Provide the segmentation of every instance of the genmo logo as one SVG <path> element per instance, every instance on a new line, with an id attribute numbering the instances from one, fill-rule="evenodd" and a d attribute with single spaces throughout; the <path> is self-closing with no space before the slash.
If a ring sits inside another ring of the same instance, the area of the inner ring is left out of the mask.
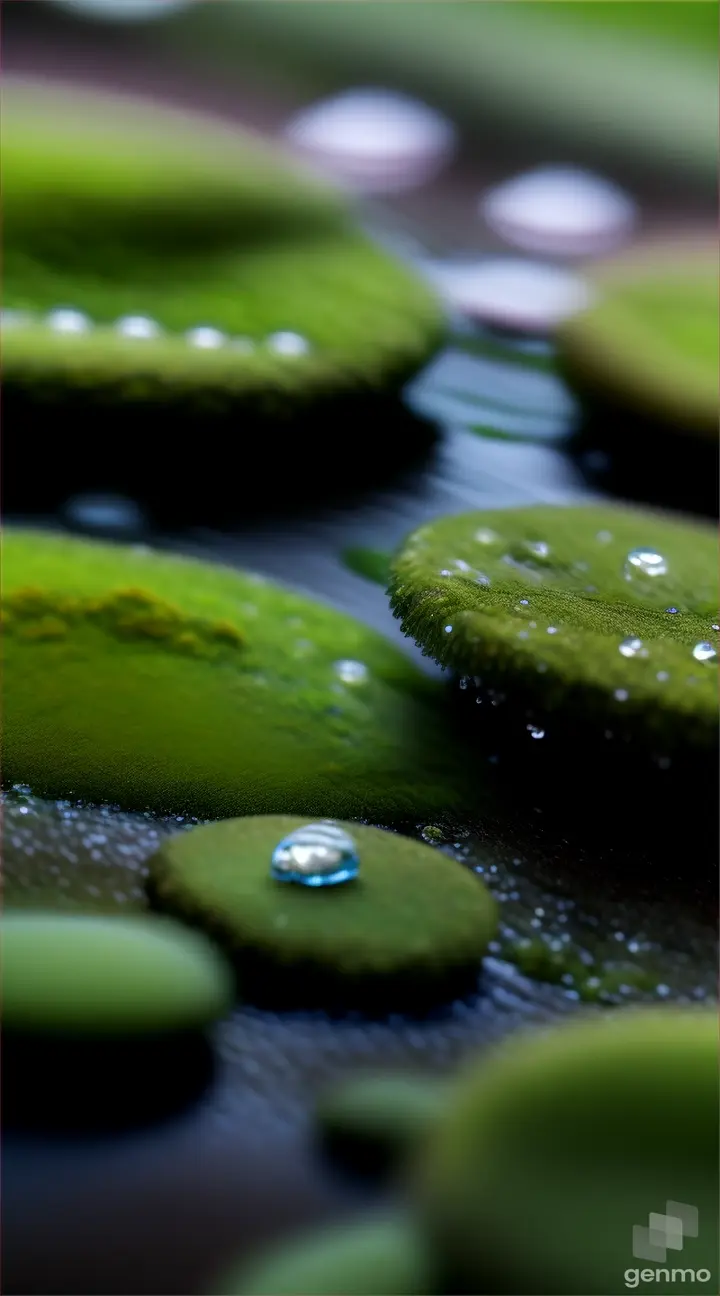
<path id="1" fill-rule="evenodd" d="M 697 1238 L 699 1230 L 698 1210 L 694 1205 L 668 1200 L 665 1205 L 665 1213 L 650 1212 L 647 1225 L 634 1225 L 633 1230 L 633 1257 L 644 1260 L 662 1262 L 663 1268 L 628 1268 L 624 1274 L 626 1288 L 635 1289 L 642 1283 L 662 1282 L 667 1283 L 708 1283 L 711 1279 L 710 1269 L 678 1268 L 666 1267 L 668 1251 L 682 1251 L 686 1238 Z"/>

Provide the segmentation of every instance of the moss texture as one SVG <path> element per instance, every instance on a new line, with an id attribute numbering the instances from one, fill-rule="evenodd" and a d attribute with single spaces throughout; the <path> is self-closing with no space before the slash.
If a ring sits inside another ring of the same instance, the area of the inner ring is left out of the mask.
<path id="1" fill-rule="evenodd" d="M 462 674 L 466 686 L 476 681 L 497 703 L 506 700 L 537 726 L 581 723 L 602 735 L 604 728 L 640 740 L 651 750 L 668 757 L 677 750 L 711 755 L 717 747 L 717 664 L 693 659 L 695 644 L 717 640 L 718 606 L 717 543 L 713 527 L 649 512 L 604 506 L 548 507 L 447 517 L 412 534 L 394 560 L 390 599 L 405 631 L 439 662 Z M 667 573 L 650 576 L 627 562 L 631 551 L 647 548 L 665 559 Z M 640 639 L 640 647 L 627 657 L 619 648 L 628 639 Z"/>
<path id="2" fill-rule="evenodd" d="M 7 1031 L 38 1035 L 107 1038 L 170 1033 L 202 1027 L 226 1013 L 232 1004 L 233 980 L 226 963 L 205 938 L 172 923 L 156 919 L 60 915 L 48 912 L 20 913 L 6 910 L 1 919 L 3 1028 Z"/>
<path id="3" fill-rule="evenodd" d="M 179 834 L 164 844 L 149 862 L 149 889 L 155 903 L 209 930 L 236 959 L 245 999 L 276 1005 L 312 1004 L 333 1009 L 365 1008 L 387 1012 L 396 1007 L 417 1008 L 452 997 L 476 982 L 481 959 L 497 924 L 495 905 L 481 882 L 460 865 L 426 846 L 396 834 L 351 823 L 340 823 L 355 839 L 360 860 L 360 875 L 350 883 L 319 889 L 273 881 L 269 874 L 272 851 L 282 838 L 306 822 L 302 819 L 277 815 L 223 821 Z"/>
<path id="4" fill-rule="evenodd" d="M 369 816 L 396 823 L 426 813 L 450 819 L 469 804 L 472 775 L 467 760 L 447 736 L 435 688 L 402 654 L 356 621 L 254 576 L 131 547 L 100 544 L 45 533 L 7 529 L 3 538 L 4 630 L 3 774 L 5 781 L 26 783 L 39 793 L 115 802 L 125 807 L 211 817 L 278 810 L 317 816 Z M 342 680 L 344 660 L 363 663 L 367 676 L 356 682 Z"/>
<path id="5" fill-rule="evenodd" d="M 682 1255 L 668 1251 L 667 1266 L 713 1269 L 717 1256 L 718 1028 L 716 1013 L 664 1008 L 644 1012 L 629 1010 L 610 1019 L 583 1021 L 546 1034 L 515 1037 L 493 1058 L 475 1066 L 460 1086 L 451 1110 L 432 1138 L 416 1183 L 424 1222 L 444 1261 L 444 1290 L 478 1293 L 605 1293 L 617 1290 L 627 1266 L 647 1267 L 632 1256 L 633 1228 L 647 1223 L 649 1211 L 664 1213 L 668 1201 L 692 1204 L 699 1210 L 699 1237 L 686 1237 Z M 686 1290 L 680 1283 L 659 1280 L 652 1287 L 662 1292 Z"/>
<path id="6" fill-rule="evenodd" d="M 560 362 L 569 380 L 590 405 L 599 404 L 684 433 L 717 440 L 720 403 L 718 399 L 720 338 L 716 243 L 694 246 L 679 242 L 630 254 L 605 264 L 596 275 L 597 303 L 565 324 L 559 335 Z"/>
<path id="7" fill-rule="evenodd" d="M 40 327 L 7 329 L 3 336 L 4 390 L 13 411 L 21 401 L 24 413 L 67 407 L 88 419 L 92 410 L 152 411 L 154 420 L 231 417 L 239 434 L 256 418 L 279 422 L 303 408 L 340 396 L 361 396 L 399 386 L 433 349 L 442 328 L 439 310 L 427 289 L 353 228 L 343 203 L 277 153 L 245 133 L 141 103 L 12 83 L 3 91 L 4 308 L 42 312 L 64 304 L 86 312 L 99 327 L 86 335 L 65 336 Z M 277 330 L 291 330 L 307 338 L 312 350 L 304 356 L 281 357 L 262 345 L 249 354 L 227 347 L 212 352 L 188 346 L 181 333 L 202 324 L 259 341 Z M 110 326 L 120 315 L 149 315 L 168 333 L 161 339 L 143 342 L 120 337 Z"/>
<path id="8" fill-rule="evenodd" d="M 440 1120 L 450 1100 L 448 1082 L 436 1076 L 389 1073 L 351 1076 L 331 1089 L 321 1098 L 316 1111 L 316 1123 L 322 1144 L 336 1160 L 351 1170 L 375 1174 L 393 1170 L 426 1139 Z"/>
<path id="9" fill-rule="evenodd" d="M 338 1227 L 326 1227 L 316 1233 L 295 1239 L 250 1265 L 240 1265 L 226 1274 L 215 1291 L 215 1296 L 422 1296 L 435 1290 L 430 1280 L 431 1269 L 422 1236 L 409 1220 L 398 1216 L 364 1220 Z"/>

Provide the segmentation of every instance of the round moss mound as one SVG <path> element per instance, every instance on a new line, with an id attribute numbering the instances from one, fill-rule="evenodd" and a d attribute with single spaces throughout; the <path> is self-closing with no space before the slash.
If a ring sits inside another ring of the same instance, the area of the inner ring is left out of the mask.
<path id="1" fill-rule="evenodd" d="M 416 1185 L 425 1224 L 445 1267 L 442 1290 L 482 1293 L 606 1294 L 633 1283 L 633 1274 L 652 1266 L 653 1290 L 670 1293 L 686 1289 L 676 1274 L 686 1267 L 714 1272 L 718 1242 L 718 1025 L 715 1013 L 659 1009 L 582 1022 L 545 1035 L 516 1037 L 492 1059 L 473 1069 L 461 1085 L 452 1108 L 431 1141 Z M 683 1250 L 648 1250 L 647 1225 L 652 1212 L 686 1219 Z"/>
<path id="2" fill-rule="evenodd" d="M 495 904 L 481 882 L 456 862 L 422 844 L 390 832 L 350 823 L 340 823 L 356 841 L 360 863 L 359 877 L 346 884 L 318 889 L 271 879 L 270 858 L 278 842 L 306 821 L 279 815 L 220 821 L 170 838 L 149 861 L 149 887 L 155 903 L 207 928 L 230 952 L 240 968 L 244 997 L 272 1005 L 316 1004 L 326 1008 L 411 1009 L 452 997 L 476 981 L 481 958 L 496 925 Z"/>
<path id="3" fill-rule="evenodd" d="M 597 300 L 590 308 L 568 321 L 559 333 L 560 362 L 572 384 L 590 405 L 598 405 L 677 431 L 716 441 L 720 414 L 718 357 L 720 346 L 717 253 L 714 239 L 707 247 L 672 243 L 627 255 L 605 265 L 596 275 Z"/>
<path id="4" fill-rule="evenodd" d="M 256 464 L 263 447 L 254 435 L 270 425 L 291 456 L 295 483 L 315 444 L 321 461 L 340 406 L 367 420 L 368 409 L 398 389 L 431 353 L 442 335 L 442 313 L 426 286 L 354 228 L 346 204 L 279 151 L 239 129 L 134 101 L 11 81 L 3 94 L 3 376 L 8 432 L 32 420 L 36 472 L 38 447 L 62 476 L 63 458 L 53 452 L 56 413 L 64 413 L 72 435 L 61 443 L 65 458 L 77 445 L 98 479 L 110 436 L 142 459 L 145 480 L 153 473 L 146 440 L 169 454 L 162 467 L 166 482 L 188 465 L 176 452 L 186 432 L 199 447 L 192 473 L 196 492 L 214 430 L 222 433 L 222 447 L 243 477 L 231 484 L 239 511 L 246 486 L 247 445 Z M 7 445 L 6 491 L 20 491 L 21 446 Z M 82 330 L 65 318 L 65 330 L 49 328 L 46 316 L 61 308 L 83 313 L 90 326 Z M 278 483 L 286 461 L 274 450 L 262 467 Z M 313 413 L 300 438 L 291 420 Z M 103 427 L 102 456 L 97 449 L 97 426 Z M 216 498 L 224 487 L 214 468 Z"/>
<path id="5" fill-rule="evenodd" d="M 290 1242 L 251 1265 L 241 1265 L 227 1273 L 215 1291 L 215 1296 L 422 1296 L 434 1290 L 430 1278 L 431 1269 L 422 1237 L 412 1223 L 402 1217 L 390 1216 L 325 1229 Z"/>
<path id="6" fill-rule="evenodd" d="M 426 1139 L 440 1119 L 448 1103 L 448 1082 L 436 1077 L 387 1073 L 354 1076 L 330 1090 L 321 1098 L 316 1111 L 316 1123 L 322 1144 L 335 1159 L 350 1169 L 372 1174 L 383 1173 L 397 1166 Z"/>
<path id="7" fill-rule="evenodd" d="M 663 760 L 684 752 L 710 758 L 717 748 L 717 666 L 718 584 L 717 543 L 714 527 L 650 512 L 602 505 L 581 507 L 547 507 L 446 517 L 412 534 L 393 562 L 391 603 L 404 628 L 434 659 L 460 673 L 466 692 L 495 703 L 498 714 L 519 716 L 530 738 L 545 739 L 543 754 L 566 725 L 569 732 L 593 732 L 609 750 L 609 739 L 634 738 Z"/>
<path id="8" fill-rule="evenodd" d="M 6 911 L 0 921 L 2 949 L 2 1005 L 4 1030 L 39 1035 L 104 1038 L 140 1036 L 197 1029 L 224 1015 L 233 1001 L 233 978 L 223 959 L 202 936 L 171 923 L 149 918 L 106 918 L 82 915 Z"/>
<path id="9" fill-rule="evenodd" d="M 6 529 L 3 545 L 3 777 L 8 783 L 24 782 L 39 794 L 111 801 L 129 808 L 212 817 L 282 810 L 311 816 L 346 815 L 397 822 L 427 814 L 446 818 L 469 804 L 469 763 L 447 736 L 434 685 L 386 641 L 348 617 L 254 576 L 136 548 L 94 543 L 46 533 Z"/>

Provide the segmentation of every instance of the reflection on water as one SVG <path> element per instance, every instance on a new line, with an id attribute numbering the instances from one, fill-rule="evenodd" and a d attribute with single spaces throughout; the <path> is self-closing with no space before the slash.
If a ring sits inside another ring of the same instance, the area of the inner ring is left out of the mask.
<path id="1" fill-rule="evenodd" d="M 474 261 L 427 262 L 419 267 L 451 308 L 476 320 L 520 332 L 548 333 L 572 315 L 585 308 L 591 302 L 591 289 L 582 277 L 565 269 L 545 263 L 513 258 L 479 258 Z"/>
<path id="2" fill-rule="evenodd" d="M 479 206 L 480 214 L 488 226 L 506 241 L 526 251 L 563 256 L 587 256 L 605 253 L 621 244 L 632 234 L 637 216 L 636 205 L 620 188 L 601 177 L 579 168 L 553 166 L 538 168 L 501 184 L 484 195 Z"/>

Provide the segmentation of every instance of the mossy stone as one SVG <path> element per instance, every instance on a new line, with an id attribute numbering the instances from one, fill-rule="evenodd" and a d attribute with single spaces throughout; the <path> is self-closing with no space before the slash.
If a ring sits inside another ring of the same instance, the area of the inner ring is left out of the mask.
<path id="1" fill-rule="evenodd" d="M 679 243 L 634 252 L 607 263 L 595 274 L 596 300 L 589 308 L 565 323 L 559 334 L 560 362 L 569 380 L 590 406 L 597 405 L 690 435 L 716 440 L 720 415 L 719 385 L 720 323 L 716 246 L 714 241 L 708 246 Z"/>
<path id="2" fill-rule="evenodd" d="M 2 1010 L 4 1031 L 35 1035 L 104 1038 L 143 1036 L 197 1029 L 226 1014 L 233 1001 L 233 977 L 223 958 L 203 936 L 158 918 L 124 918 L 32 912 L 6 911 L 0 921 L 0 937 L 2 944 Z"/>
<path id="3" fill-rule="evenodd" d="M 390 601 L 403 627 L 433 658 L 487 691 L 510 712 L 552 737 L 567 727 L 602 737 L 604 730 L 642 742 L 646 751 L 665 758 L 687 752 L 710 758 L 717 748 L 717 660 L 701 661 L 692 655 L 697 643 L 716 642 L 718 597 L 717 540 L 712 526 L 630 508 L 592 505 L 579 507 L 542 507 L 445 517 L 412 534 L 394 559 Z"/>
<path id="4" fill-rule="evenodd" d="M 452 1108 L 431 1139 L 415 1184 L 424 1222 L 443 1262 L 443 1290 L 477 1293 L 604 1294 L 622 1289 L 625 1271 L 646 1269 L 649 1260 L 633 1258 L 634 1228 L 647 1225 L 650 1212 L 672 1213 L 671 1202 L 699 1212 L 699 1234 L 687 1230 L 682 1255 L 671 1249 L 651 1265 L 663 1264 L 652 1290 L 669 1293 L 686 1289 L 669 1272 L 686 1268 L 715 1270 L 718 1239 L 718 1024 L 715 1012 L 665 1009 L 624 1011 L 609 1019 L 585 1020 L 544 1034 L 514 1037 L 495 1057 L 475 1065 L 458 1087 Z"/>
<path id="5" fill-rule="evenodd" d="M 66 305 L 86 313 L 96 326 L 85 334 L 54 333 L 42 324 L 3 330 L 3 379 L 7 408 L 38 416 L 71 407 L 75 419 L 96 430 L 99 414 L 143 417 L 158 435 L 163 420 L 183 426 L 195 415 L 207 432 L 214 419 L 230 418 L 239 437 L 259 418 L 282 430 L 289 417 L 337 396 L 358 397 L 399 387 L 435 347 L 442 329 L 441 311 L 426 286 L 353 227 L 346 204 L 279 151 L 243 131 L 141 102 L 12 81 L 3 91 L 4 308 L 38 314 Z M 257 345 L 203 348 L 187 345 L 185 331 L 205 325 Z M 118 334 L 113 323 L 124 316 L 149 317 L 164 330 L 161 337 L 141 341 Z M 308 341 L 307 354 L 283 356 L 264 344 L 269 334 L 289 330 Z"/>
<path id="6" fill-rule="evenodd" d="M 6 781 L 29 784 L 36 793 L 114 802 L 127 808 L 210 817 L 281 810 L 313 816 L 347 815 L 399 822 L 424 815 L 448 818 L 468 805 L 471 776 L 467 760 L 447 736 L 435 685 L 389 643 L 351 618 L 254 576 L 137 548 L 95 543 L 64 536 L 7 528 L 3 545 L 3 775 Z M 347 661 L 363 666 L 358 679 L 348 674 Z"/>
<path id="7" fill-rule="evenodd" d="M 476 981 L 481 959 L 496 926 L 496 905 L 480 881 L 455 861 L 411 839 L 376 828 L 347 822 L 340 824 L 355 840 L 361 865 L 357 879 L 321 889 L 272 880 L 269 863 L 276 844 L 306 821 L 276 814 L 222 821 L 183 832 L 165 842 L 149 862 L 149 887 L 155 903 L 209 930 L 233 956 L 240 970 L 244 997 L 272 1005 L 315 1004 L 329 1008 L 418 1008 L 453 996 Z"/>
<path id="8" fill-rule="evenodd" d="M 215 1296 L 423 1296 L 432 1292 L 431 1266 L 422 1236 L 411 1221 L 397 1214 L 323 1229 L 295 1239 L 251 1264 L 240 1265 L 229 1271 L 215 1290 Z"/>
<path id="9" fill-rule="evenodd" d="M 334 1158 L 352 1170 L 368 1173 L 383 1173 L 396 1167 L 425 1140 L 440 1120 L 449 1102 L 449 1083 L 440 1077 L 395 1073 L 355 1075 L 336 1085 L 321 1097 L 316 1110 L 316 1125 L 323 1145 Z"/>

